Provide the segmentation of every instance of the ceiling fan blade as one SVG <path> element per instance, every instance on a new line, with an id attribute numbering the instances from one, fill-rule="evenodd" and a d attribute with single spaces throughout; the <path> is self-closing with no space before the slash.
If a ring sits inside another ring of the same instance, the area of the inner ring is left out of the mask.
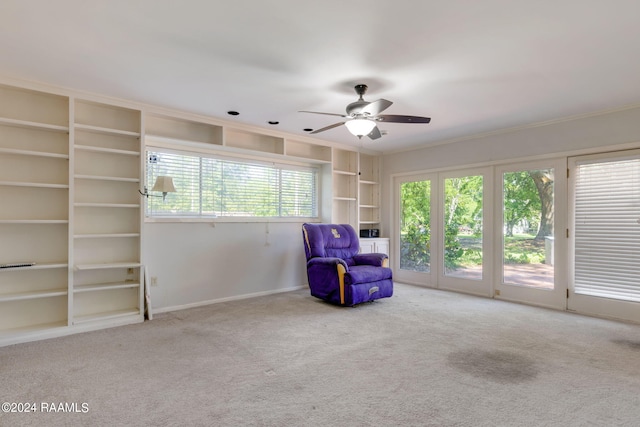
<path id="1" fill-rule="evenodd" d="M 432 119 L 428 117 L 413 116 L 403 115 L 380 115 L 374 118 L 377 120 L 389 123 L 429 123 Z"/>
<path id="2" fill-rule="evenodd" d="M 339 122 L 314 131 L 310 133 L 312 134 L 316 134 L 324 131 L 329 130 L 342 125 L 345 123 L 343 122 Z"/>
<path id="3" fill-rule="evenodd" d="M 349 116 L 347 116 L 343 114 L 331 113 L 320 112 L 310 111 L 306 111 L 302 110 L 304 111 L 297 111 L 299 112 L 308 113 L 325 115 L 341 117 L 345 118 Z"/>
<path id="4" fill-rule="evenodd" d="M 371 116 L 375 116 L 386 109 L 394 103 L 384 99 L 380 99 L 370 103 L 363 108 L 362 107 L 361 113 L 370 115 Z"/>
<path id="5" fill-rule="evenodd" d="M 373 128 L 373 129 L 368 135 L 369 138 L 373 140 L 380 138 L 382 135 L 380 131 L 377 126 Z"/>

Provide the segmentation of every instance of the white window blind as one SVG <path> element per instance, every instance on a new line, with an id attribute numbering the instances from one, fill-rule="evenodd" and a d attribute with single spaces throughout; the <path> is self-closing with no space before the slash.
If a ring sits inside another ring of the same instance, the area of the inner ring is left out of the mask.
<path id="1" fill-rule="evenodd" d="M 281 164 L 268 164 L 189 153 L 169 152 L 150 150 L 147 154 L 147 186 L 152 187 L 158 175 L 172 176 L 177 192 L 167 194 L 166 199 L 150 197 L 147 204 L 147 215 L 154 217 L 262 217 L 266 218 L 283 217 L 316 218 L 318 214 L 318 169 L 310 167 L 298 167 Z"/>
<path id="2" fill-rule="evenodd" d="M 577 165 L 575 185 L 575 292 L 581 294 L 640 302 L 640 159 L 619 160 L 591 162 Z"/>

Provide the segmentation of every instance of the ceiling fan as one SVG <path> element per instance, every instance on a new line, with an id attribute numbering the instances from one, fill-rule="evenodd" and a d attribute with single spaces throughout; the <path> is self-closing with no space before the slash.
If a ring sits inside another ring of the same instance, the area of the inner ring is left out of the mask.
<path id="1" fill-rule="evenodd" d="M 372 102 L 368 102 L 363 99 L 363 95 L 367 92 L 368 86 L 364 84 L 359 84 L 354 87 L 359 99 L 346 107 L 346 114 L 340 114 L 309 111 L 298 111 L 300 112 L 343 117 L 346 121 L 333 124 L 311 132 L 311 134 L 315 134 L 338 127 L 344 124 L 352 134 L 360 138 L 365 135 L 374 140 L 380 138 L 382 135 L 376 124 L 377 122 L 398 123 L 429 123 L 431 119 L 427 117 L 400 115 L 382 115 L 381 112 L 385 110 L 393 104 L 392 102 L 384 99 L 380 99 Z"/>

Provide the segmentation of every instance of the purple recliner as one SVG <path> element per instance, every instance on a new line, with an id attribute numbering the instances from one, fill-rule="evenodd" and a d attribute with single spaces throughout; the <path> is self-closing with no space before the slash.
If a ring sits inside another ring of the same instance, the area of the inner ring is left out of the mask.
<path id="1" fill-rule="evenodd" d="M 307 264 L 307 272 L 311 295 L 331 303 L 346 306 L 353 306 L 361 303 L 392 296 L 393 292 L 392 270 L 388 266 L 388 256 L 384 254 L 359 254 L 359 241 L 354 228 L 347 224 L 316 224 L 304 223 L 302 228 Z"/>

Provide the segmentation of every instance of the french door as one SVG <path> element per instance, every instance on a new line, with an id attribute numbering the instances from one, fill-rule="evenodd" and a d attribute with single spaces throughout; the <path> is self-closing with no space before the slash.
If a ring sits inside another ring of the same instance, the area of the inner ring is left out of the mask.
<path id="1" fill-rule="evenodd" d="M 491 274 L 490 238 L 492 227 L 490 218 L 492 194 L 490 184 L 492 179 L 489 167 L 481 170 L 468 170 L 461 172 L 427 174 L 396 178 L 394 186 L 396 197 L 396 218 L 394 254 L 394 273 L 397 280 L 488 296 L 492 295 Z"/>
<path id="2" fill-rule="evenodd" d="M 568 309 L 583 313 L 629 320 L 640 322 L 640 149 L 620 152 L 569 158 L 570 184 L 570 237 L 571 252 Z"/>
<path id="3" fill-rule="evenodd" d="M 495 238 L 498 248 L 494 269 L 496 273 L 495 286 L 495 298 L 503 299 L 562 309 L 566 308 L 566 269 L 563 255 L 566 251 L 566 180 L 566 163 L 562 159 L 523 163 L 497 167 L 495 180 L 498 206 L 501 212 L 500 225 L 495 232 Z"/>
<path id="4" fill-rule="evenodd" d="M 477 169 L 443 173 L 439 174 L 439 228 L 441 232 L 439 250 L 441 257 L 439 261 L 438 282 L 440 288 L 454 290 L 486 296 L 492 296 L 492 283 L 493 273 L 491 267 L 493 241 L 491 237 L 493 226 L 493 216 L 492 177 L 491 168 Z"/>
<path id="5" fill-rule="evenodd" d="M 395 182 L 396 206 L 396 216 L 399 220 L 396 226 L 397 244 L 395 245 L 396 253 L 391 259 L 397 260 L 395 267 L 394 276 L 397 280 L 418 284 L 435 285 L 432 266 L 434 261 L 432 251 L 432 242 L 438 241 L 438 230 L 434 225 L 432 212 L 435 211 L 437 198 L 432 197 L 433 182 L 437 179 L 437 174 L 425 174 L 408 177 L 397 178 Z"/>

